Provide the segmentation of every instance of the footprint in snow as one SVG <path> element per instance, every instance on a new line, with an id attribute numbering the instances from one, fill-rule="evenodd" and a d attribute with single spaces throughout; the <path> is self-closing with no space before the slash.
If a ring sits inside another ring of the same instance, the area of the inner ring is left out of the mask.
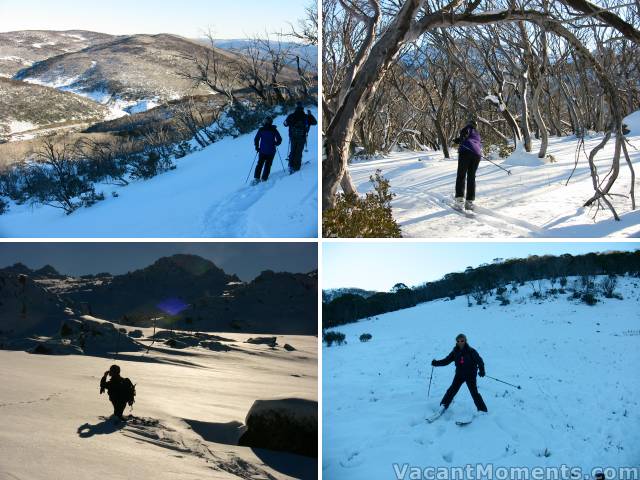
<path id="1" fill-rule="evenodd" d="M 356 467 L 364 463 L 365 459 L 361 456 L 359 451 L 354 451 L 345 459 L 340 461 L 340 465 L 345 468 L 351 468 Z"/>

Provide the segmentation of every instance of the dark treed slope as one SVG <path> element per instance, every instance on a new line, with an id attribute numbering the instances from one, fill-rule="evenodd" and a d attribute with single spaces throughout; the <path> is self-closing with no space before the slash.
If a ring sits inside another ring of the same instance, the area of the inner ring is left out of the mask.
<path id="1" fill-rule="evenodd" d="M 468 294 L 478 289 L 487 292 L 511 282 L 520 283 L 540 279 L 557 279 L 570 276 L 612 274 L 630 274 L 637 275 L 640 271 L 640 249 L 633 252 L 619 252 L 597 253 L 575 256 L 568 254 L 557 256 L 532 256 L 521 259 L 510 259 L 489 265 L 485 265 L 475 268 L 470 267 L 464 272 L 449 273 L 438 281 L 428 282 L 414 288 L 400 289 L 392 293 L 378 293 L 366 299 L 358 295 L 347 294 L 323 305 L 323 328 L 328 328 L 376 315 L 398 310 L 436 299 Z"/>

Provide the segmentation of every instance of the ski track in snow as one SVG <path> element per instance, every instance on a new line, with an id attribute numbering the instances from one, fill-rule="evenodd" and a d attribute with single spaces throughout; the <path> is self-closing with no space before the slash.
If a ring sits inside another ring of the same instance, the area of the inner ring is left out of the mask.
<path id="1" fill-rule="evenodd" d="M 268 206 L 263 205 L 265 199 L 269 194 L 278 196 L 278 186 L 284 190 L 291 190 L 289 179 L 294 181 L 305 175 L 304 183 L 306 183 L 306 177 L 315 174 L 315 170 L 311 171 L 310 162 L 305 162 L 301 170 L 290 176 L 287 170 L 284 170 L 279 161 L 276 167 L 275 160 L 268 181 L 253 185 L 249 185 L 254 176 L 252 174 L 245 186 L 222 201 L 211 206 L 204 215 L 202 236 L 219 236 L 221 231 L 228 236 L 241 238 L 253 235 L 268 236 L 270 232 L 266 229 L 256 229 L 257 223 L 252 223 L 252 206 L 261 211 L 255 213 L 260 216 L 263 209 L 266 216 L 270 213 Z M 301 197 L 297 200 L 299 204 L 304 205 L 311 201 L 314 205 L 317 200 L 314 190 L 310 189 L 306 195 L 302 192 Z M 304 222 L 304 218 L 292 211 L 288 216 L 292 222 Z M 281 159 L 284 163 L 286 168 L 286 159 Z"/>
<path id="2" fill-rule="evenodd" d="M 447 203 L 452 201 L 457 165 L 457 152 L 451 151 L 452 159 L 444 159 L 442 152 L 397 152 L 384 157 L 353 161 L 349 170 L 359 192 L 364 193 L 371 190 L 370 177 L 378 168 L 390 182 L 392 191 L 397 196 L 392 202 L 395 217 L 405 237 L 459 237 L 482 238 L 511 237 L 601 237 L 605 236 L 640 237 L 640 210 L 632 211 L 630 199 L 617 196 L 610 198 L 621 218 L 620 222 L 615 221 L 608 210 L 601 210 L 593 221 L 597 211 L 595 206 L 583 207 L 584 202 L 593 194 L 592 181 L 584 152 L 569 185 L 565 184 L 574 167 L 577 140 L 573 137 L 551 137 L 547 154 L 555 156 L 556 162 L 539 165 L 528 164 L 510 166 L 509 159 L 493 161 L 507 165 L 512 172 L 511 177 L 487 161 L 482 161 L 477 173 L 477 193 L 475 214 L 470 216 L 455 212 Z M 626 137 L 633 146 L 628 150 L 636 171 L 640 162 L 640 111 L 626 118 L 632 126 L 632 133 Z M 612 193 L 628 196 L 631 179 L 626 162 L 621 158 L 620 173 Z M 608 172 L 614 148 L 614 143 L 610 142 L 595 158 L 601 178 Z M 514 156 L 537 158 L 539 141 L 534 140 L 532 153 L 514 152 Z M 585 146 L 587 153 L 600 141 L 601 135 L 585 138 Z"/>
<path id="3" fill-rule="evenodd" d="M 466 298 L 443 299 L 333 328 L 345 334 L 348 344 L 323 348 L 323 475 L 336 480 L 345 479 L 392 478 L 394 462 L 419 467 L 493 463 L 497 466 L 580 466 L 584 472 L 601 465 L 636 465 L 640 455 L 640 435 L 635 427 L 640 421 L 640 383 L 634 369 L 640 359 L 638 340 L 640 289 L 637 278 L 621 278 L 617 289 L 625 300 L 603 299 L 594 307 L 567 300 L 566 295 L 534 301 L 528 284 L 509 294 L 512 304 L 501 307 L 493 297 L 487 307 L 468 307 Z M 455 422 L 476 412 L 467 388 L 463 385 L 448 410 L 431 424 L 425 420 L 432 415 L 453 378 L 453 366 L 434 368 L 430 395 L 427 399 L 431 358 L 443 358 L 451 349 L 453 338 L 460 331 L 465 332 L 486 363 L 487 374 L 523 387 L 519 390 L 487 378 L 478 378 L 478 388 L 488 406 L 489 414 L 476 416 L 471 424 L 460 427 Z M 364 332 L 372 334 L 371 342 L 361 343 L 357 338 Z"/>
<path id="4" fill-rule="evenodd" d="M 159 447 L 171 450 L 179 454 L 188 455 L 200 458 L 210 465 L 211 469 L 224 471 L 242 479 L 251 480 L 258 478 L 269 480 L 277 479 L 264 469 L 243 460 L 235 455 L 230 455 L 227 459 L 215 453 L 195 435 L 190 438 L 163 424 L 158 419 L 139 417 L 135 417 L 127 420 L 125 425 L 119 430 L 124 436 L 133 439 L 139 443 L 146 443 Z M 105 417 L 99 417 L 105 421 L 110 421 Z"/>

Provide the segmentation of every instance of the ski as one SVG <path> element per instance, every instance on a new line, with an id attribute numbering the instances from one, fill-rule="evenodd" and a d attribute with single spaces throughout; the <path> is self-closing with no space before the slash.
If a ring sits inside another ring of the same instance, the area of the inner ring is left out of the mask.
<path id="1" fill-rule="evenodd" d="M 442 416 L 446 409 L 442 408 L 437 412 L 435 413 L 430 417 L 429 417 L 426 419 L 428 423 L 432 423 L 441 416 Z"/>
<path id="2" fill-rule="evenodd" d="M 455 424 L 459 426 L 463 426 L 468 425 L 472 423 L 473 419 L 467 419 L 465 420 L 459 420 L 455 421 Z"/>
<path id="3" fill-rule="evenodd" d="M 475 218 L 476 216 L 474 211 L 465 209 L 463 207 L 459 206 L 454 202 L 452 202 L 444 201 L 443 199 L 443 203 L 448 206 L 455 212 L 468 218 Z"/>

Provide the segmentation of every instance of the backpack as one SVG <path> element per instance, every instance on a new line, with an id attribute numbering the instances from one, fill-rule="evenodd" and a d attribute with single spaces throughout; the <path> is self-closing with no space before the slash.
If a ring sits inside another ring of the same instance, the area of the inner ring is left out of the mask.
<path id="1" fill-rule="evenodd" d="M 135 397 L 136 393 L 135 386 L 128 377 L 123 379 L 124 386 L 124 390 L 127 394 L 126 397 L 126 402 L 132 406 L 135 401 Z"/>

